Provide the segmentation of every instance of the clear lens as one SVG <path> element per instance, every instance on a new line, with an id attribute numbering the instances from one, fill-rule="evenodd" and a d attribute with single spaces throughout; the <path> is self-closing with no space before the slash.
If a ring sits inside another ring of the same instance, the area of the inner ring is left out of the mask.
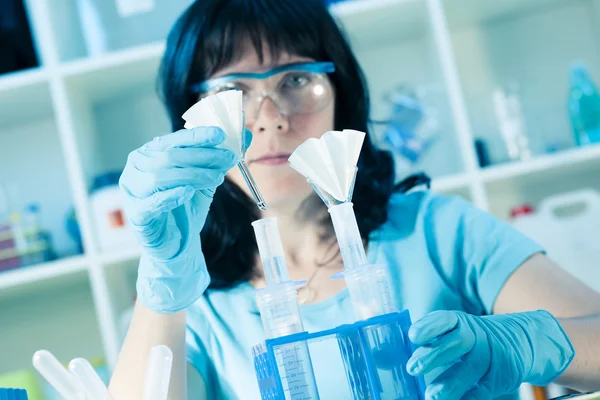
<path id="1" fill-rule="evenodd" d="M 328 78 L 325 74 L 320 74 L 300 70 L 296 71 L 286 71 L 263 80 L 255 79 L 242 79 L 230 81 L 211 90 L 207 95 L 214 94 L 227 90 L 243 90 L 243 103 L 247 123 L 253 123 L 256 119 L 264 101 L 268 98 L 276 105 L 280 113 L 287 116 L 300 115 L 305 115 L 321 111 L 330 104 L 332 97 L 332 88 Z"/>
<path id="2" fill-rule="evenodd" d="M 287 109 L 287 115 L 304 115 L 322 111 L 330 104 L 332 96 L 332 90 L 330 82 L 326 76 L 312 73 L 303 72 L 289 76 L 278 89 L 278 97 L 285 101 L 285 105 L 281 105 Z"/>

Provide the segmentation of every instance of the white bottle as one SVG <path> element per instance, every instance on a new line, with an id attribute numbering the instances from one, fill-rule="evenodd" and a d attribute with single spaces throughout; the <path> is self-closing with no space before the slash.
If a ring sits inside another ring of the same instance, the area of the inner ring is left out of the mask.
<path id="1" fill-rule="evenodd" d="M 106 252 L 121 249 L 133 248 L 137 246 L 137 241 L 135 237 L 124 211 L 123 200 L 118 185 L 110 185 L 99 188 L 90 196 L 91 200 L 91 207 L 93 212 L 97 239 L 100 250 Z"/>

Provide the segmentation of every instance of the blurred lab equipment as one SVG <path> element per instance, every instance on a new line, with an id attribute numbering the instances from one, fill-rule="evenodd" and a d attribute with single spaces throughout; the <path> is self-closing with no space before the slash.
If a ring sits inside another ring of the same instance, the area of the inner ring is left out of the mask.
<path id="1" fill-rule="evenodd" d="M 96 56 L 111 51 L 148 43 L 157 42 L 165 38 L 173 24 L 186 7 L 191 4 L 193 0 L 77 0 L 77 5 L 83 38 L 89 56 Z M 148 29 L 149 25 L 153 29 Z"/>
<path id="2" fill-rule="evenodd" d="M 82 384 L 87 399 L 94 400 L 113 400 L 105 384 L 88 360 L 81 358 L 72 359 L 68 366 L 68 371 L 77 378 Z"/>
<path id="3" fill-rule="evenodd" d="M 23 0 L 0 0 L 0 55 L 0 74 L 31 68 L 38 66 L 38 61 Z"/>
<path id="4" fill-rule="evenodd" d="M 7 388 L 0 388 L 0 400 L 28 400 L 27 391 L 23 389 Z"/>
<path id="5" fill-rule="evenodd" d="M 74 208 L 70 208 L 66 214 L 65 223 L 65 227 L 70 237 L 74 242 L 76 246 L 76 253 L 81 255 L 84 251 L 82 237 L 76 213 Z"/>
<path id="6" fill-rule="evenodd" d="M 103 380 L 90 362 L 82 358 L 72 359 L 67 369 L 60 363 L 52 353 L 46 350 L 39 350 L 33 355 L 32 362 L 34 367 L 59 394 L 63 400 L 114 400 L 109 392 L 106 383 L 107 379 Z M 157 345 L 150 350 L 143 391 L 143 400 L 167 400 L 173 359 L 172 351 L 167 346 Z"/>
<path id="7" fill-rule="evenodd" d="M 483 168 L 489 166 L 491 163 L 489 154 L 486 141 L 479 138 L 474 141 L 474 145 L 477 158 L 479 167 Z"/>
<path id="8" fill-rule="evenodd" d="M 584 189 L 578 191 L 554 195 L 543 200 L 538 207 L 537 212 L 519 216 L 511 222 L 514 227 L 536 241 L 546 249 L 548 256 L 564 269 L 596 291 L 600 292 L 600 269 L 597 264 L 600 257 L 600 247 L 598 243 L 598 228 L 600 224 L 600 193 L 592 189 Z"/>
<path id="9" fill-rule="evenodd" d="M 52 248 L 50 234 L 41 228 L 40 219 L 40 209 L 38 203 L 31 203 L 21 206 L 19 188 L 15 185 L 0 185 L 0 271 L 10 269 L 32 265 L 51 260 L 56 257 Z"/>
<path id="10" fill-rule="evenodd" d="M 600 95 L 596 87 L 585 66 L 581 63 L 575 63 L 571 69 L 571 86 L 568 104 L 569 115 L 571 120 L 575 142 L 578 146 L 582 146 L 600 142 Z"/>
<path id="11" fill-rule="evenodd" d="M 32 361 L 34 367 L 56 390 L 65 400 L 85 400 L 85 393 L 81 382 L 73 375 L 66 370 L 53 354 L 46 350 L 39 350 L 34 355 Z"/>
<path id="12" fill-rule="evenodd" d="M 519 87 L 516 83 L 511 83 L 504 88 L 496 89 L 492 95 L 495 113 L 499 126 L 501 136 L 507 148 L 508 156 L 511 161 L 519 160 L 524 161 L 532 158 L 532 152 L 530 148 L 530 141 L 526 134 Z"/>
<path id="13" fill-rule="evenodd" d="M 435 130 L 438 124 L 434 111 L 427 107 L 422 101 L 416 90 L 406 85 L 401 85 L 395 89 L 392 93 L 386 96 L 387 102 L 391 104 L 391 113 L 384 135 L 386 141 L 396 153 L 412 166 L 418 162 L 436 140 Z"/>
<path id="14" fill-rule="evenodd" d="M 535 207 L 530 204 L 525 203 L 525 204 L 518 205 L 514 207 L 510 210 L 510 220 L 513 221 L 520 217 L 527 215 L 532 215 L 535 211 Z"/>
<path id="15" fill-rule="evenodd" d="M 100 379 L 103 383 L 107 385 L 109 381 L 110 375 L 106 363 L 103 358 L 96 358 L 89 361 L 93 368 L 95 373 Z M 43 393 L 43 400 L 64 400 L 63 398 L 49 382 L 45 380 L 41 381 Z M 105 400 L 111 400 L 110 398 L 102 399 Z"/>
<path id="16" fill-rule="evenodd" d="M 339 371 L 327 371 L 327 375 L 341 372 L 347 377 L 348 387 L 339 389 L 340 398 L 367 399 L 422 399 L 424 382 L 409 375 L 405 367 L 412 350 L 407 334 L 410 323 L 409 311 L 396 312 L 389 292 L 385 266 L 368 264 L 351 202 L 360 151 L 365 136 L 363 132 L 346 130 L 326 132 L 320 139 L 309 139 L 298 147 L 289 159 L 291 167 L 304 175 L 327 206 L 331 215 L 345 270 L 333 276 L 345 278 L 357 321 L 328 330 L 308 333 L 303 330 L 294 283 L 289 281 L 275 222 L 260 220 L 254 224 L 266 278 L 272 281 L 265 290 L 281 287 L 282 295 L 274 296 L 258 291 L 257 296 L 267 340 L 253 347 L 255 368 L 262 399 L 318 399 L 319 376 L 315 372 L 319 365 L 312 365 L 310 351 L 327 351 L 313 346 L 326 346 L 328 350 L 337 349 Z M 263 296 L 268 296 L 268 302 L 263 301 Z"/>
<path id="17" fill-rule="evenodd" d="M 93 216 L 99 248 L 102 251 L 109 251 L 117 249 L 130 248 L 137 247 L 138 244 L 134 233 L 128 220 L 125 215 L 124 206 L 124 200 L 119 188 L 118 183 L 121 172 L 108 172 L 95 177 L 90 196 L 91 208 Z"/>

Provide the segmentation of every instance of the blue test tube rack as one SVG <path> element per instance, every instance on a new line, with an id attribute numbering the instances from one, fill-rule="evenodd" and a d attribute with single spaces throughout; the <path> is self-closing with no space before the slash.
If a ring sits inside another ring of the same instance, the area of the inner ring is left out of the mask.
<path id="1" fill-rule="evenodd" d="M 347 388 L 340 388 L 339 398 L 346 398 L 380 400 L 396 399 L 411 400 L 423 400 L 425 385 L 422 378 L 415 378 L 406 372 L 406 364 L 414 349 L 408 338 L 408 332 L 411 322 L 408 310 L 373 317 L 350 324 L 342 325 L 332 329 L 312 333 L 302 332 L 267 340 L 253 347 L 254 365 L 262 400 L 284 400 L 291 399 L 292 383 L 286 380 L 286 373 L 276 357 L 280 350 L 295 345 L 304 346 L 308 343 L 309 353 L 312 344 L 325 341 L 337 342 L 340 356 L 340 368 L 344 369 L 348 384 Z M 319 366 L 313 365 L 317 372 Z M 317 376 L 317 386 L 320 384 Z M 317 400 L 311 396 L 310 400 Z"/>

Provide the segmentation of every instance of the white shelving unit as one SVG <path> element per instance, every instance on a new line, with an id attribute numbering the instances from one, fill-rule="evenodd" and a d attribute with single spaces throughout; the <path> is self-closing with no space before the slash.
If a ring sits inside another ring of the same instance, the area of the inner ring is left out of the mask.
<path id="1" fill-rule="evenodd" d="M 600 189 L 600 147 L 572 148 L 566 110 L 569 63 L 578 58 L 587 62 L 595 76 L 600 77 L 600 48 L 597 43 L 600 9 L 596 0 L 355 0 L 335 5 L 332 10 L 345 27 L 368 78 L 372 96 L 373 118 L 384 118 L 388 111 L 382 96 L 400 83 L 430 87 L 442 129 L 439 143 L 419 166 L 434 176 L 433 189 L 439 192 L 460 195 L 505 220 L 511 207 L 526 202 L 536 202 L 551 194 L 588 186 Z M 153 137 L 170 131 L 167 117 L 155 93 L 155 78 L 165 44 L 160 40 L 167 32 L 149 32 L 148 40 L 138 39 L 134 46 L 117 40 L 109 52 L 88 57 L 75 0 L 27 0 L 27 4 L 42 66 L 34 70 L 0 76 L 0 163 L 0 182 L 14 178 L 23 185 L 24 196 L 41 202 L 45 217 L 42 223 L 52 231 L 58 250 L 65 254 L 73 254 L 64 227 L 64 214 L 72 205 L 76 211 L 85 249 L 83 255 L 71 256 L 46 264 L 0 273 L 0 373 L 27 367 L 33 351 L 46 345 L 66 360 L 78 356 L 104 356 L 111 367 L 115 364 L 120 344 L 119 318 L 122 312 L 131 305 L 139 249 L 133 248 L 107 254 L 99 251 L 92 227 L 88 189 L 94 176 L 107 170 L 122 170 L 128 153 Z M 520 163 L 500 164 L 483 169 L 478 166 L 473 145 L 474 137 L 485 138 L 494 159 L 504 156 L 496 124 L 488 109 L 493 89 L 511 78 L 522 85 L 527 130 L 540 146 L 547 140 L 570 148 Z M 166 16 L 159 26 L 170 26 L 178 13 Z M 174 7 L 181 11 L 190 0 L 173 1 Z"/>

